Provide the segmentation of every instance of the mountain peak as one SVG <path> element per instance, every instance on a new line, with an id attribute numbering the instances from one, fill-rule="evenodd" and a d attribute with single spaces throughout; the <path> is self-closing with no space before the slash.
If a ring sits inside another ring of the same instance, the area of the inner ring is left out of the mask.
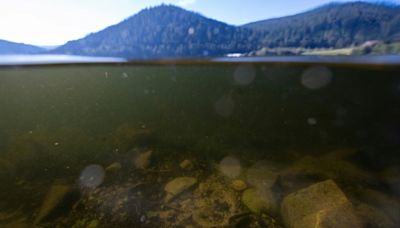
<path id="1" fill-rule="evenodd" d="M 55 50 L 55 53 L 87 55 L 116 56 L 130 58 L 161 58 L 172 57 L 176 58 L 185 57 L 196 57 L 221 56 L 233 52 L 247 52 L 259 48 L 255 39 L 250 40 L 252 30 L 240 28 L 205 17 L 197 13 L 172 5 L 163 5 L 165 4 L 145 9 L 118 24 L 109 27 L 99 32 L 91 34 L 83 39 L 71 41 Z"/>

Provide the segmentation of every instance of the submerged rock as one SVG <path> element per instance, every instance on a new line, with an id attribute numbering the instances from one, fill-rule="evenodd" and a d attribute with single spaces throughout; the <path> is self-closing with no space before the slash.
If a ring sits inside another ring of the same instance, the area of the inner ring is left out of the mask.
<path id="1" fill-rule="evenodd" d="M 72 208 L 72 206 L 79 198 L 79 193 L 73 188 L 69 185 L 63 184 L 54 184 L 47 193 L 43 202 L 36 217 L 35 216 L 34 224 L 39 224 L 50 218 L 54 216 L 55 218 L 59 214 L 66 213 L 64 210 Z M 59 211 L 61 209 L 64 211 Z"/>
<path id="2" fill-rule="evenodd" d="M 258 214 L 262 212 L 272 212 L 276 210 L 276 201 L 275 199 L 272 191 L 267 189 L 262 189 L 250 188 L 243 192 L 242 199 L 243 204 L 247 206 L 251 212 Z"/>
<path id="3" fill-rule="evenodd" d="M 276 181 L 279 174 L 280 167 L 276 164 L 272 162 L 263 160 L 264 161 L 259 161 L 256 163 L 246 171 L 246 181 L 251 185 L 258 188 L 262 189 L 267 188 L 271 188 L 274 184 Z"/>
<path id="4" fill-rule="evenodd" d="M 230 218 L 245 211 L 240 206 L 239 193 L 228 186 L 225 178 L 218 175 L 212 175 L 198 185 L 198 187 L 183 197 L 179 197 L 168 203 L 159 214 L 159 218 L 161 219 L 163 224 L 162 227 L 231 227 Z"/>
<path id="5" fill-rule="evenodd" d="M 331 180 L 327 180 L 310 186 L 288 195 L 283 199 L 281 207 L 281 215 L 285 224 L 289 228 L 314 228 L 337 227 L 348 227 L 355 228 L 362 227 L 362 225 L 355 213 L 352 205 L 339 187 Z"/>
<path id="6" fill-rule="evenodd" d="M 193 186 L 197 183 L 197 179 L 192 177 L 178 177 L 180 178 L 175 178 L 175 179 L 167 183 L 164 189 L 165 190 L 167 194 L 164 200 L 165 202 L 169 202 L 170 201 L 186 190 L 187 190 Z"/>
<path id="7" fill-rule="evenodd" d="M 230 218 L 237 213 L 238 207 L 237 193 L 233 190 L 228 188 L 220 179 L 211 177 L 205 182 L 200 184 L 198 189 L 196 190 L 194 194 L 196 198 L 194 201 L 195 208 L 194 208 L 192 216 L 194 222 L 200 227 L 224 227 L 229 226 Z"/>
<path id="8" fill-rule="evenodd" d="M 148 150 L 144 152 L 135 152 L 133 160 L 134 167 L 137 169 L 146 169 L 150 165 L 152 153 L 153 153 L 152 150 Z"/>

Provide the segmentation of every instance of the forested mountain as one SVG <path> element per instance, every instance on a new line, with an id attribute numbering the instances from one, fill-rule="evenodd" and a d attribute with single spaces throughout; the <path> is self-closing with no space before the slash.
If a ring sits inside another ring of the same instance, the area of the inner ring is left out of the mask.
<path id="1" fill-rule="evenodd" d="M 34 46 L 21 43 L 16 43 L 4 40 L 0 40 L 0 54 L 34 54 L 42 52 L 44 52 L 44 49 Z"/>
<path id="2" fill-rule="evenodd" d="M 71 41 L 53 51 L 55 53 L 86 55 L 107 56 L 114 56 L 132 58 L 197 57 L 222 55 L 233 52 L 247 52 L 259 48 L 258 43 L 258 36 L 254 36 L 254 32 L 250 29 L 237 27 L 213 20 L 196 13 L 188 11 L 178 7 L 169 5 L 162 5 L 157 7 L 146 9 L 118 24 L 109 27 L 99 32 L 91 34 L 84 38 L 79 40 Z"/>
<path id="3" fill-rule="evenodd" d="M 334 3 L 322 6 L 313 10 L 299 14 L 291 16 L 255 22 L 241 26 L 244 28 L 254 29 L 263 32 L 260 42 L 264 47 L 296 47 L 317 48 L 315 47 L 338 48 L 347 47 L 353 45 L 359 45 L 370 40 L 381 40 L 385 41 L 396 40 L 400 40 L 400 6 L 392 4 L 356 2 L 350 3 Z"/>
<path id="4" fill-rule="evenodd" d="M 360 45 L 368 41 L 376 40 L 380 41 L 400 41 L 400 5 L 392 4 L 357 2 L 350 3 L 331 3 L 297 15 L 255 22 L 241 26 L 234 26 L 208 18 L 196 13 L 171 5 L 163 5 L 143 10 L 118 24 L 109 27 L 78 40 L 71 41 L 46 53 L 97 56 L 106 56 L 123 57 L 133 59 L 166 58 L 221 56 L 230 53 L 246 53 L 273 48 L 303 48 L 307 49 L 320 48 L 341 48 Z M 27 54 L 39 52 L 43 50 L 33 46 L 12 43 L 0 40 L 0 54 Z"/>

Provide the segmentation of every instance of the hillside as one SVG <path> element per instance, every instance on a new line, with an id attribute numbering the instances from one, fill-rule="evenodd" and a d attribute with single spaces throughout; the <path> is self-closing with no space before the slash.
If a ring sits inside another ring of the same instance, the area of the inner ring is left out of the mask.
<path id="1" fill-rule="evenodd" d="M 291 16 L 254 22 L 243 26 L 243 28 L 254 29 L 262 32 L 264 34 L 260 38 L 260 44 L 265 47 L 297 47 L 314 48 L 318 47 L 333 48 L 341 48 L 353 45 L 359 45 L 370 40 L 381 40 L 388 41 L 400 38 L 400 5 L 381 4 L 361 2 L 354 2 L 352 3 L 334 3 L 323 6 L 310 11 Z"/>
<path id="2" fill-rule="evenodd" d="M 199 14 L 185 10 L 181 8 L 169 5 L 162 5 L 157 7 L 146 9 L 118 24 L 109 27 L 99 32 L 91 34 L 82 39 L 71 41 L 51 52 L 56 53 L 101 56 L 114 56 L 130 58 L 140 58 L 191 57 L 214 56 L 222 55 L 233 52 L 247 52 L 259 48 L 258 43 L 258 38 L 251 29 L 235 27 L 215 20 L 209 19 Z"/>
<path id="3" fill-rule="evenodd" d="M 4 40 L 0 40 L 0 54 L 34 54 L 44 52 L 44 49 L 34 46 L 20 43 L 16 43 Z"/>

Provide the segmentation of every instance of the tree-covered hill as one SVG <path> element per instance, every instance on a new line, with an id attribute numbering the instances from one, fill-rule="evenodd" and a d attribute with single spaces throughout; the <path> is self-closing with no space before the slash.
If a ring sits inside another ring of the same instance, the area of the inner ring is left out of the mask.
<path id="1" fill-rule="evenodd" d="M 44 52 L 44 49 L 34 46 L 21 43 L 16 43 L 4 40 L 0 40 L 0 54 L 35 54 L 39 53 Z"/>
<path id="2" fill-rule="evenodd" d="M 129 58 L 133 59 L 197 57 L 214 56 L 219 56 L 231 53 L 247 53 L 265 48 L 275 48 L 279 47 L 312 49 L 317 48 L 339 48 L 359 46 L 368 41 L 377 40 L 385 42 L 400 40 L 400 5 L 390 4 L 358 2 L 350 3 L 334 3 L 322 6 L 306 12 L 291 16 L 261 21 L 239 26 L 234 26 L 205 17 L 201 15 L 175 6 L 165 5 L 146 9 L 118 24 L 109 27 L 103 30 L 89 35 L 79 40 L 71 41 L 51 52 L 53 53 L 98 56 L 112 56 Z"/>
<path id="3" fill-rule="evenodd" d="M 146 9 L 118 24 L 109 27 L 99 32 L 91 34 L 82 39 L 71 41 L 53 51 L 55 53 L 102 56 L 116 56 L 130 58 L 138 58 L 191 57 L 214 56 L 222 55 L 233 52 L 247 52 L 258 48 L 258 38 L 251 29 L 237 27 L 213 20 L 196 13 L 188 11 L 178 7 L 169 5 L 162 5 L 157 7 Z"/>
<path id="4" fill-rule="evenodd" d="M 350 3 L 334 3 L 322 6 L 313 10 L 291 16 L 255 22 L 241 26 L 244 28 L 254 29 L 263 32 L 260 42 L 264 47 L 299 47 L 314 48 L 318 47 L 333 48 L 341 48 L 353 45 L 359 45 L 370 40 L 380 40 L 387 41 L 399 39 L 400 35 L 400 6 L 391 4 L 358 2 Z"/>

